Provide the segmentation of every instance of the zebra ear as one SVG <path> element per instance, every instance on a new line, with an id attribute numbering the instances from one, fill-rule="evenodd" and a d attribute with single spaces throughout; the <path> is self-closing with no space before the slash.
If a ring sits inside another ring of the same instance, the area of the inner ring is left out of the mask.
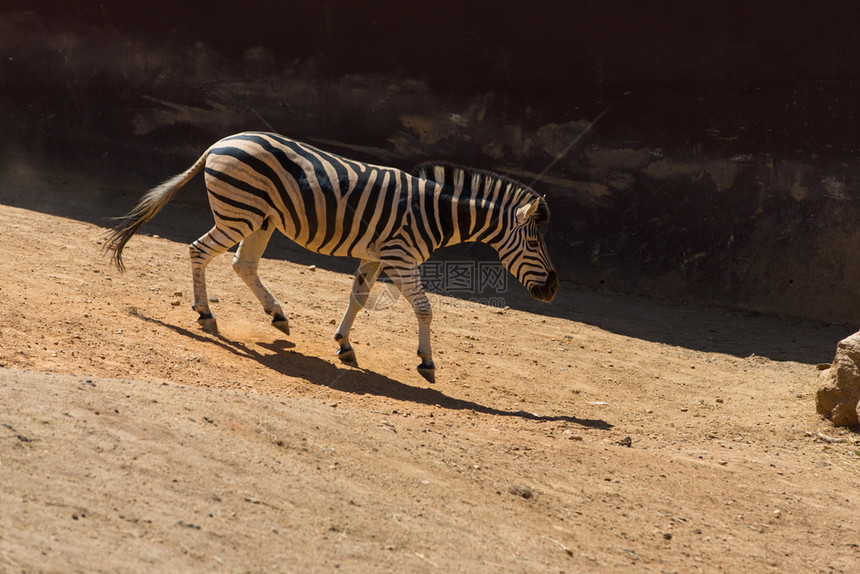
<path id="1" fill-rule="evenodd" d="M 533 201 L 529 204 L 528 204 L 517 209 L 516 214 L 516 218 L 518 223 L 523 223 L 534 214 L 537 209 L 539 202 L 538 198 Z"/>

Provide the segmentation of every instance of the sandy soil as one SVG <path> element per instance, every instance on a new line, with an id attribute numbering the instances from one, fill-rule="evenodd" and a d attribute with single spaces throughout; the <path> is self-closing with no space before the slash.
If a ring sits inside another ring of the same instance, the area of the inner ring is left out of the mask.
<path id="1" fill-rule="evenodd" d="M 0 395 L 0 572 L 275 572 L 693 572 L 857 572 L 860 556 L 860 448 L 856 432 L 834 428 L 815 414 L 818 363 L 831 361 L 836 342 L 853 331 L 853 327 L 700 308 L 588 291 L 566 283 L 551 306 L 531 302 L 517 284 L 505 295 L 508 311 L 435 295 L 434 343 L 438 382 L 430 385 L 417 374 L 415 318 L 404 303 L 360 314 L 353 332 L 361 370 L 339 364 L 331 337 L 352 283 L 342 263 L 274 245 L 260 273 L 288 308 L 293 333 L 288 338 L 273 328 L 223 256 L 210 266 L 209 283 L 221 333 L 201 332 L 190 309 L 190 275 L 186 243 L 208 229 L 207 215 L 182 205 L 170 208 L 126 248 L 127 273 L 119 275 L 101 254 L 104 217 L 123 213 L 134 200 L 58 180 L 0 185 Z"/>

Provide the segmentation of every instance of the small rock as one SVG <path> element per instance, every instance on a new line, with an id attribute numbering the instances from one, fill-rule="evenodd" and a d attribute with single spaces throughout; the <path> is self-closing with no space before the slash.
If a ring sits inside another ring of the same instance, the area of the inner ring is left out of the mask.
<path id="1" fill-rule="evenodd" d="M 310 271 L 315 271 L 317 267 L 315 266 L 317 265 L 310 265 L 307 269 Z"/>
<path id="2" fill-rule="evenodd" d="M 534 494 L 532 490 L 528 487 L 519 485 L 513 485 L 509 490 L 510 493 L 516 496 L 519 496 L 527 500 L 533 498 Z"/>
<path id="3" fill-rule="evenodd" d="M 201 528 L 200 526 L 192 523 L 188 523 L 182 520 L 179 520 L 178 523 L 179 526 L 193 529 L 198 530 L 202 529 Z"/>
<path id="4" fill-rule="evenodd" d="M 626 437 L 617 441 L 617 444 L 621 446 L 628 447 L 628 448 L 632 446 L 632 438 L 629 436 Z"/>
<path id="5" fill-rule="evenodd" d="M 662 535 L 662 537 L 666 540 L 671 540 L 673 536 L 671 532 L 664 532 Z"/>
<path id="6" fill-rule="evenodd" d="M 566 437 L 570 440 L 578 441 L 582 441 L 584 440 L 582 436 L 580 435 L 574 434 L 574 432 L 573 431 L 569 429 L 565 429 L 562 433 L 562 435 Z"/>

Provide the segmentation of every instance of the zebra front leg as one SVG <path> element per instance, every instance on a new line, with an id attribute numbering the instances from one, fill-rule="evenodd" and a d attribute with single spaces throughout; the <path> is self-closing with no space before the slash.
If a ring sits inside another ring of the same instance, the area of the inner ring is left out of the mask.
<path id="1" fill-rule="evenodd" d="M 432 320 L 432 307 L 424 290 L 419 271 L 417 265 L 404 269 L 386 267 L 386 272 L 412 306 L 418 321 L 419 340 L 418 349 L 418 356 L 422 359 L 417 368 L 419 374 L 431 383 L 435 383 L 435 365 L 432 359 L 432 355 L 430 335 L 430 327 Z"/>
<path id="2" fill-rule="evenodd" d="M 259 261 L 275 228 L 271 220 L 266 219 L 260 228 L 241 241 L 232 262 L 233 269 L 254 294 L 263 306 L 265 313 L 272 317 L 272 325 L 287 335 L 290 334 L 288 321 L 283 311 L 280 303 L 262 283 L 257 273 Z"/>
<path id="3" fill-rule="evenodd" d="M 349 335 L 354 320 L 358 312 L 363 308 L 366 303 L 372 287 L 378 277 L 381 270 L 381 262 L 375 261 L 363 260 L 360 264 L 355 276 L 347 309 L 334 335 L 334 339 L 338 342 L 340 347 L 337 353 L 338 358 L 346 364 L 357 367 L 357 363 L 354 350 L 349 341 Z"/>
<path id="4" fill-rule="evenodd" d="M 211 260 L 225 251 L 235 243 L 216 227 L 211 230 L 194 242 L 189 246 L 192 270 L 193 293 L 194 299 L 191 308 L 199 314 L 198 322 L 204 331 L 217 333 L 217 324 L 214 316 L 209 306 L 206 284 L 205 269 Z"/>

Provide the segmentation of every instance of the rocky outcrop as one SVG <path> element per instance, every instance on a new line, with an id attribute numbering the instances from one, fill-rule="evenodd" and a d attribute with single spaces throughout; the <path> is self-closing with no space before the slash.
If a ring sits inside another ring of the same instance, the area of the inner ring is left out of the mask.
<path id="1" fill-rule="evenodd" d="M 838 343 L 836 355 L 830 368 L 822 372 L 820 376 L 820 385 L 816 397 L 816 406 L 818 412 L 828 418 L 837 426 L 850 426 L 860 424 L 860 331 L 844 339 Z"/>

